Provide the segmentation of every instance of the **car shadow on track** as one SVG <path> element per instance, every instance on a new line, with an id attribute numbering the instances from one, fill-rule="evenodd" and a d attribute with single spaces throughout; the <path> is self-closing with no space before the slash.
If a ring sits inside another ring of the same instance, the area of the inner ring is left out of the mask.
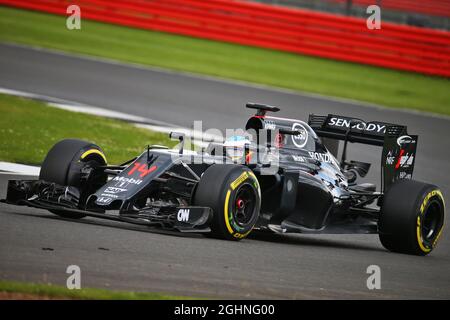
<path id="1" fill-rule="evenodd" d="M 3 210 L 0 214 L 5 214 L 18 215 L 26 217 L 30 217 L 34 218 L 45 219 L 56 221 L 65 221 L 69 223 L 73 223 L 105 227 L 113 228 L 123 230 L 142 232 L 157 234 L 180 237 L 199 238 L 204 238 L 199 234 L 187 233 L 183 233 L 175 231 L 166 230 L 143 226 L 130 224 L 124 222 L 108 220 L 104 220 L 93 218 L 88 217 L 80 219 L 75 219 L 65 218 L 49 213 L 44 210 L 38 209 L 40 211 L 35 213 L 20 212 L 12 210 Z"/>
<path id="2" fill-rule="evenodd" d="M 181 238 L 202 239 L 205 241 L 225 241 L 206 237 L 196 233 L 183 233 L 176 231 L 165 230 L 149 227 L 128 224 L 124 222 L 97 219 L 93 218 L 73 219 L 60 217 L 42 210 L 32 213 L 24 212 L 20 212 L 13 210 L 6 210 L 3 207 L 1 214 L 10 214 L 42 219 L 47 219 L 55 221 L 66 221 L 69 223 L 74 223 L 113 228 L 123 230 L 142 232 L 167 236 L 172 236 Z M 350 243 L 339 239 L 333 240 L 318 238 L 304 237 L 298 234 L 280 234 L 258 231 L 253 231 L 248 237 L 249 240 L 263 241 L 278 244 L 303 246 L 322 247 L 371 251 L 386 252 L 383 248 L 361 243 Z M 320 235 L 315 236 L 320 237 Z"/>
<path id="3" fill-rule="evenodd" d="M 309 235 L 306 238 L 305 235 L 297 234 L 279 234 L 267 232 L 258 231 L 254 231 L 247 237 L 250 239 L 260 241 L 275 243 L 279 243 L 291 245 L 303 246 L 322 247 L 346 249 L 370 251 L 388 252 L 380 246 L 379 247 L 369 244 L 363 243 L 359 243 L 357 239 L 351 243 L 347 240 L 337 239 L 329 239 L 319 238 L 322 236 L 320 234 L 314 235 Z"/>

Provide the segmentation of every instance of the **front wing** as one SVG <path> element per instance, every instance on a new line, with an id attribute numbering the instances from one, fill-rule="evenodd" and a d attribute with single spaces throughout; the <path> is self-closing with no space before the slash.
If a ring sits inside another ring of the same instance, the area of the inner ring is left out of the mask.
<path id="1" fill-rule="evenodd" d="M 184 232 L 195 232 L 202 233 L 211 231 L 209 226 L 212 218 L 212 209 L 208 207 L 164 205 L 158 204 L 147 206 L 138 210 L 128 211 L 123 213 L 118 210 L 106 211 L 100 208 L 83 208 L 80 204 L 80 195 L 77 188 L 66 186 L 62 186 L 44 181 L 40 180 L 9 180 L 6 199 L 0 201 L 6 203 L 14 205 L 22 205 L 47 210 L 64 215 L 72 214 L 80 216 L 85 216 L 123 222 Z"/>

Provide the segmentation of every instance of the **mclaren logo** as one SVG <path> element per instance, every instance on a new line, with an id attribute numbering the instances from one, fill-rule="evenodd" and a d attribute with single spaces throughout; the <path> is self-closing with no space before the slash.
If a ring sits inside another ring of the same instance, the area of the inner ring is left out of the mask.
<path id="1" fill-rule="evenodd" d="M 299 131 L 299 134 L 295 135 L 292 135 L 292 141 L 295 146 L 299 148 L 303 148 L 306 144 L 308 140 L 308 133 L 304 126 L 302 124 L 298 123 L 294 123 L 292 127 L 292 131 Z"/>
<path id="2" fill-rule="evenodd" d="M 181 222 L 187 222 L 189 219 L 190 209 L 179 209 L 178 213 L 177 214 L 177 220 Z"/>

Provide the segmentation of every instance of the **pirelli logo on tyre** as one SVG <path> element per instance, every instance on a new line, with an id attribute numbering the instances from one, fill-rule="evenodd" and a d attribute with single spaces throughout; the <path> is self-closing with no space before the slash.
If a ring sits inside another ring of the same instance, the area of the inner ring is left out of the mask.
<path id="1" fill-rule="evenodd" d="M 424 210 L 430 199 L 434 196 L 439 196 L 444 203 L 444 198 L 442 192 L 439 190 L 433 190 L 432 192 L 428 193 L 426 197 L 425 197 L 423 202 L 420 208 L 421 214 L 425 213 L 424 212 Z"/>
<path id="2" fill-rule="evenodd" d="M 244 171 L 238 178 L 231 183 L 231 189 L 234 190 L 249 177 L 249 176 L 248 172 Z"/>
<path id="3" fill-rule="evenodd" d="M 234 235 L 233 236 L 238 239 L 242 239 L 246 237 L 251 231 L 249 231 L 243 234 L 239 233 L 234 233 Z"/>
<path id="4" fill-rule="evenodd" d="M 438 233 L 434 239 L 431 243 L 427 243 L 424 239 L 424 235 L 422 233 L 422 223 L 423 223 L 422 219 L 425 217 L 426 213 L 425 209 L 426 209 L 428 204 L 433 197 L 438 197 L 441 201 L 445 208 L 444 196 L 440 190 L 433 190 L 426 195 L 420 207 L 420 214 L 417 216 L 416 229 L 417 242 L 421 250 L 426 253 L 430 252 L 436 245 L 441 235 L 443 228 L 443 223 Z"/>

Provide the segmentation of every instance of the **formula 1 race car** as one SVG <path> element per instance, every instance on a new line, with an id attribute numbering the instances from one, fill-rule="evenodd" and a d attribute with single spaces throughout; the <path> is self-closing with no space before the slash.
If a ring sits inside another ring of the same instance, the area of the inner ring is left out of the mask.
<path id="1" fill-rule="evenodd" d="M 443 195 L 436 186 L 412 180 L 418 136 L 408 134 L 405 126 L 379 122 L 366 122 L 358 119 L 330 114 L 326 116 L 310 115 L 308 123 L 298 120 L 267 116 L 266 112 L 278 112 L 279 108 L 261 104 L 247 103 L 248 108 L 256 109 L 256 114 L 248 119 L 244 136 L 234 136 L 223 143 L 210 143 L 201 153 L 184 150 L 184 135 L 171 132 L 171 137 L 180 141 L 178 148 L 172 149 L 162 146 L 148 146 L 139 156 L 119 165 L 109 165 L 101 148 L 94 144 L 80 140 L 68 139 L 60 141 L 51 148 L 42 164 L 39 180 L 9 180 L 6 203 L 46 209 L 65 218 L 78 219 L 86 216 L 108 219 L 184 232 L 199 232 L 213 237 L 231 240 L 242 240 L 254 229 L 276 233 L 378 233 L 383 246 L 392 251 L 425 256 L 435 247 L 443 229 L 445 208 Z M 348 143 L 359 143 L 382 147 L 380 192 L 372 183 L 357 183 L 359 179 L 368 173 L 371 164 L 346 159 Z M 337 153 L 341 146 L 342 159 L 338 162 Z"/>

